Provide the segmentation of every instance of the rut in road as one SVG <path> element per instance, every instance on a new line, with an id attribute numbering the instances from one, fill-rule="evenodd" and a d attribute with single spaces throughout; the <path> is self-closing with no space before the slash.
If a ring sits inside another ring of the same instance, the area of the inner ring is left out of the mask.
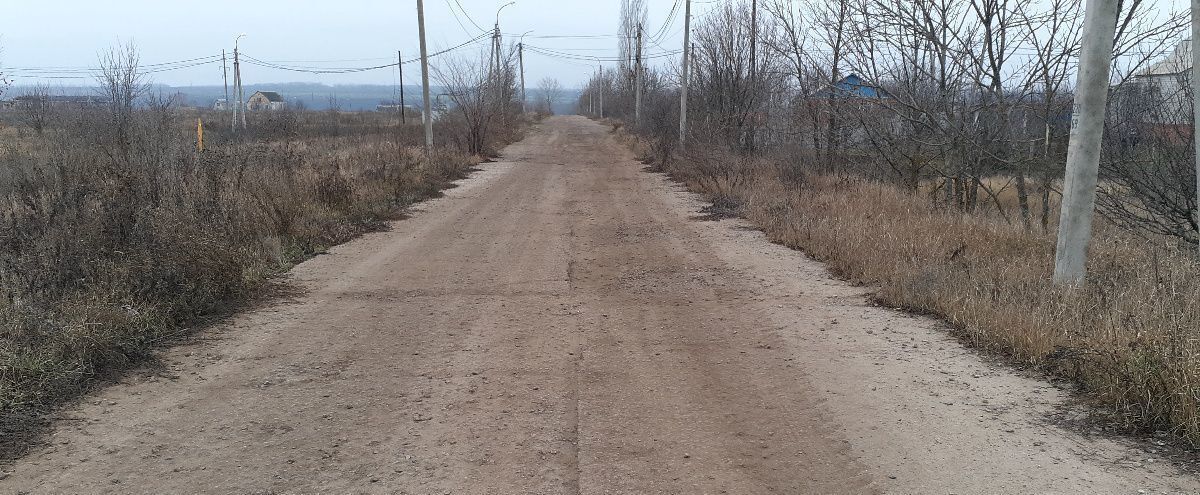
<path id="1" fill-rule="evenodd" d="M 414 217 L 298 266 L 290 276 L 301 295 L 246 313 L 205 334 L 213 338 L 166 352 L 170 373 L 146 374 L 105 389 L 70 412 L 44 447 L 16 464 L 0 486 L 7 491 L 154 492 L 607 493 L 866 493 L 884 491 L 1071 491 L 1075 489 L 1195 488 L 1194 480 L 1170 469 L 1128 470 L 1108 461 L 1137 447 L 1092 440 L 1082 453 L 1076 436 L 1034 420 L 1048 400 L 1012 413 L 1004 427 L 974 421 L 975 409 L 941 407 L 925 393 L 946 386 L 927 379 L 928 362 L 910 360 L 871 367 L 884 340 L 858 340 L 863 329 L 876 324 L 935 339 L 935 324 L 865 305 L 861 291 L 832 280 L 803 257 L 719 224 L 692 222 L 687 198 L 642 169 L 602 126 L 578 117 L 550 118 L 493 163 Z M 1027 401 L 1037 383 L 997 370 L 971 393 L 997 393 L 994 404 Z M 943 348 L 960 350 L 943 365 L 966 368 L 986 365 L 945 341 Z M 1049 433 L 1057 440 L 1038 454 L 1022 443 Z"/>

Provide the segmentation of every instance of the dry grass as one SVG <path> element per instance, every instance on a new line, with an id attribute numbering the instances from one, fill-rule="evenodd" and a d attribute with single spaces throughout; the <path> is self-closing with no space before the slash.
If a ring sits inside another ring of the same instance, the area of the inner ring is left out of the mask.
<path id="1" fill-rule="evenodd" d="M 388 118 L 369 115 L 308 114 L 280 114 L 261 121 L 243 137 L 227 136 L 222 126 L 213 126 L 206 137 L 207 151 L 198 154 L 194 148 L 195 117 L 162 119 L 140 114 L 129 148 L 121 149 L 87 114 L 66 122 L 43 136 L 25 135 L 20 147 L 0 148 L 0 286 L 6 296 L 0 300 L 0 456 L 13 456 L 27 446 L 29 429 L 48 411 L 86 389 L 98 377 L 148 358 L 152 349 L 186 332 L 199 319 L 235 308 L 260 293 L 268 279 L 309 256 L 368 231 L 382 229 L 414 202 L 433 196 L 480 160 L 446 149 L 427 159 L 415 145 L 422 138 L 416 124 L 399 136 Z"/>
<path id="2" fill-rule="evenodd" d="M 1200 269 L 1194 256 L 1173 246 L 1151 246 L 1103 228 L 1092 245 L 1089 283 L 1083 288 L 1063 288 L 1050 283 L 1054 249 L 1054 235 L 1026 232 L 1018 222 L 1007 222 L 989 213 L 963 214 L 933 207 L 927 196 L 913 194 L 888 185 L 855 179 L 811 178 L 770 160 L 731 160 L 716 153 L 695 153 L 672 160 L 666 170 L 693 190 L 721 200 L 732 196 L 743 214 L 775 242 L 804 251 L 827 264 L 840 277 L 878 287 L 877 299 L 883 304 L 938 316 L 951 324 L 965 342 L 1080 384 L 1083 395 L 1130 429 L 1167 431 L 1200 446 Z M 634 143 L 645 157 L 652 153 L 647 147 Z"/>

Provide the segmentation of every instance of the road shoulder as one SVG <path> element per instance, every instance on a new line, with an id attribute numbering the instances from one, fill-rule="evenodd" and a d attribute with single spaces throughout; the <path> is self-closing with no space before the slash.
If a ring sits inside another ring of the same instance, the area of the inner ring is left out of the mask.
<path id="1" fill-rule="evenodd" d="M 819 263 L 801 253 L 773 243 L 745 220 L 700 221 L 701 209 L 708 204 L 662 174 L 642 173 L 642 186 L 659 192 L 671 213 L 694 219 L 693 228 L 730 268 L 760 282 L 752 304 L 769 315 L 796 362 L 835 418 L 859 461 L 872 472 L 886 492 L 1027 493 L 1115 492 L 1120 493 L 1200 493 L 1200 480 L 1166 457 L 1167 447 L 1153 440 L 1118 437 L 1064 425 L 1063 419 L 1083 414 L 1064 390 L 1045 380 L 1031 377 L 968 349 L 950 335 L 949 329 L 936 320 L 876 306 L 869 301 L 870 290 L 836 279 Z"/>

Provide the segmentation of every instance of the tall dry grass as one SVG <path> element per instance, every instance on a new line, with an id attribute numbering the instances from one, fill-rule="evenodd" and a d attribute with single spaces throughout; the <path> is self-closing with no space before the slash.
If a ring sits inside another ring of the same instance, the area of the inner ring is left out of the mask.
<path id="1" fill-rule="evenodd" d="M 875 296 L 883 304 L 938 316 L 948 322 L 965 342 L 1080 384 L 1082 394 L 1125 426 L 1146 431 L 1167 431 L 1200 446 L 1200 266 L 1192 253 L 1166 243 L 1156 247 L 1111 229 L 1100 229 L 1091 247 L 1088 284 L 1068 289 L 1051 283 L 1055 242 L 1053 236 L 988 213 L 967 214 L 936 207 L 928 198 L 885 184 L 852 178 L 809 177 L 781 160 L 738 158 L 704 150 L 657 163 L 678 180 L 714 201 L 738 205 L 739 211 L 775 242 L 800 250 L 825 263 L 840 277 L 879 288 Z M 630 138 L 644 159 L 658 155 L 641 140 Z"/>
<path id="2" fill-rule="evenodd" d="M 128 142 L 112 141 L 100 116 L 85 111 L 64 116 L 42 135 L 24 134 L 15 145 L 0 146 L 0 304 L 0 456 L 12 456 L 27 446 L 27 434 L 46 412 L 88 387 L 96 378 L 148 358 L 155 347 L 179 335 L 202 319 L 239 306 L 261 292 L 270 278 L 315 253 L 369 231 L 381 229 L 414 202 L 436 195 L 480 160 L 446 148 L 427 158 L 416 145 L 422 140 L 418 124 L 398 131 L 390 117 L 326 113 L 285 113 L 257 116 L 250 130 L 234 137 L 221 119 L 209 118 L 205 152 L 195 151 L 195 115 L 139 111 Z"/>

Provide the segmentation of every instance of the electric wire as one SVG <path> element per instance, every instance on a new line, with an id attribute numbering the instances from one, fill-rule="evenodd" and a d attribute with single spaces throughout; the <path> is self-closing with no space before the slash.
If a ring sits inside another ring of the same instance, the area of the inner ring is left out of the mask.
<path id="1" fill-rule="evenodd" d="M 469 22 L 481 31 L 485 32 L 489 32 L 489 30 L 483 28 L 477 23 L 473 19 L 462 5 L 460 0 L 454 0 L 454 3 L 457 5 Z"/>
<path id="2" fill-rule="evenodd" d="M 413 58 L 393 63 L 362 67 L 333 67 L 290 65 L 259 59 L 244 53 L 240 54 L 249 64 L 261 67 L 294 72 L 317 74 L 343 74 L 364 72 L 395 67 L 402 64 L 406 65 L 420 61 L 420 57 Z M 427 55 L 431 58 L 446 54 L 477 43 L 491 35 L 491 33 L 484 33 L 450 48 Z"/>
<path id="3" fill-rule="evenodd" d="M 623 60 L 620 56 L 601 57 L 569 53 L 546 48 L 529 45 L 526 45 L 531 51 L 540 55 L 567 60 L 575 60 L 595 62 L 619 62 Z M 642 55 L 644 60 L 649 60 L 674 56 L 682 53 L 682 49 Z"/>
<path id="4" fill-rule="evenodd" d="M 673 27 L 680 4 L 679 0 L 675 0 L 662 26 L 657 30 L 655 34 L 651 35 L 649 39 L 651 44 L 656 44 L 662 40 L 664 35 Z"/>

